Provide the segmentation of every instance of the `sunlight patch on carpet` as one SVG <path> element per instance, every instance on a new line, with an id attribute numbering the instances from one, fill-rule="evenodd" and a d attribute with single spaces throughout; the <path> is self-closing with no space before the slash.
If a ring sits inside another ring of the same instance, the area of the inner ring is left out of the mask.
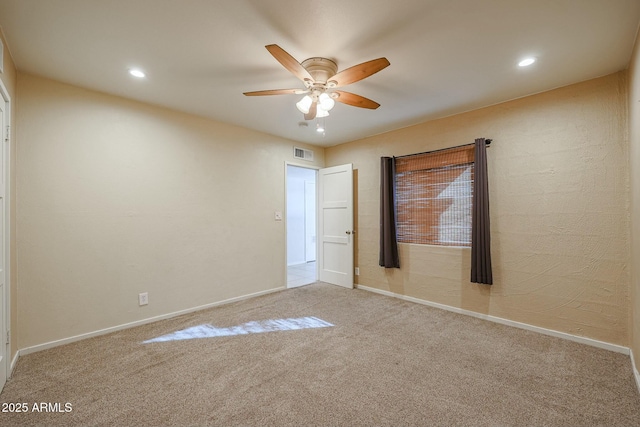
<path id="1" fill-rule="evenodd" d="M 331 327 L 334 325 L 316 317 L 304 317 L 302 318 L 274 319 L 259 321 L 252 321 L 239 325 L 226 328 L 218 328 L 208 324 L 204 324 L 192 327 L 145 341 L 142 343 L 166 342 L 171 341 L 234 336 L 269 332 Z"/>

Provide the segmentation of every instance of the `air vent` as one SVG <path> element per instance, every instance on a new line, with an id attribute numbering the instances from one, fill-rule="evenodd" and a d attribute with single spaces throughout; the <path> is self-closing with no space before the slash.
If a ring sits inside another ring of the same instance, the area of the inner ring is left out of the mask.
<path id="1" fill-rule="evenodd" d="M 308 161 L 313 161 L 314 157 L 314 155 L 313 151 L 296 147 L 294 147 L 294 158 L 300 159 Z"/>

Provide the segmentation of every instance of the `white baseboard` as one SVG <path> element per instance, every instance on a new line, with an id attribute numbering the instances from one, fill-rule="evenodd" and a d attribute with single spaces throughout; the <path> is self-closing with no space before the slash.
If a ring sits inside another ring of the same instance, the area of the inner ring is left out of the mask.
<path id="1" fill-rule="evenodd" d="M 95 331 L 45 343 L 21 349 L 17 352 L 15 360 L 17 363 L 18 354 L 21 356 L 59 346 L 94 337 L 158 321 L 206 309 L 231 303 L 264 295 L 287 289 L 285 286 L 232 298 L 221 301 L 161 315 L 124 324 Z"/>
<path id="2" fill-rule="evenodd" d="M 548 329 L 493 316 L 442 304 L 416 298 L 408 296 L 361 285 L 357 285 L 358 289 L 393 297 L 408 301 L 433 307 L 490 321 L 531 331 L 588 345 L 628 355 L 630 354 L 630 348 L 597 340 Z"/>
<path id="3" fill-rule="evenodd" d="M 640 373 L 636 367 L 633 351 L 631 349 L 630 352 L 630 357 L 633 371 L 638 391 L 640 392 Z"/>

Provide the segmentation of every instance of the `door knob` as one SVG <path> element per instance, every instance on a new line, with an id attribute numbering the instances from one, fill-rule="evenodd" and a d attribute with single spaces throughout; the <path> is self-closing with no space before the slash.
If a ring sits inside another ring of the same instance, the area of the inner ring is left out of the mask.
<path id="1" fill-rule="evenodd" d="M 346 233 L 348 235 L 352 234 L 351 233 L 351 231 L 347 230 Z"/>
<path id="2" fill-rule="evenodd" d="M 355 229 L 354 231 L 347 230 L 346 233 L 347 235 L 356 234 L 356 233 Z"/>

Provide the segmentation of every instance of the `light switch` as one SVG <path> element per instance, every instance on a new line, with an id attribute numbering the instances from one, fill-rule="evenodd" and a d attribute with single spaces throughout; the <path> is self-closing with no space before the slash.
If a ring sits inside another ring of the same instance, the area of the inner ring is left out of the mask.
<path id="1" fill-rule="evenodd" d="M 275 215 L 274 216 L 276 221 L 282 221 L 282 212 L 280 211 L 275 211 Z"/>

